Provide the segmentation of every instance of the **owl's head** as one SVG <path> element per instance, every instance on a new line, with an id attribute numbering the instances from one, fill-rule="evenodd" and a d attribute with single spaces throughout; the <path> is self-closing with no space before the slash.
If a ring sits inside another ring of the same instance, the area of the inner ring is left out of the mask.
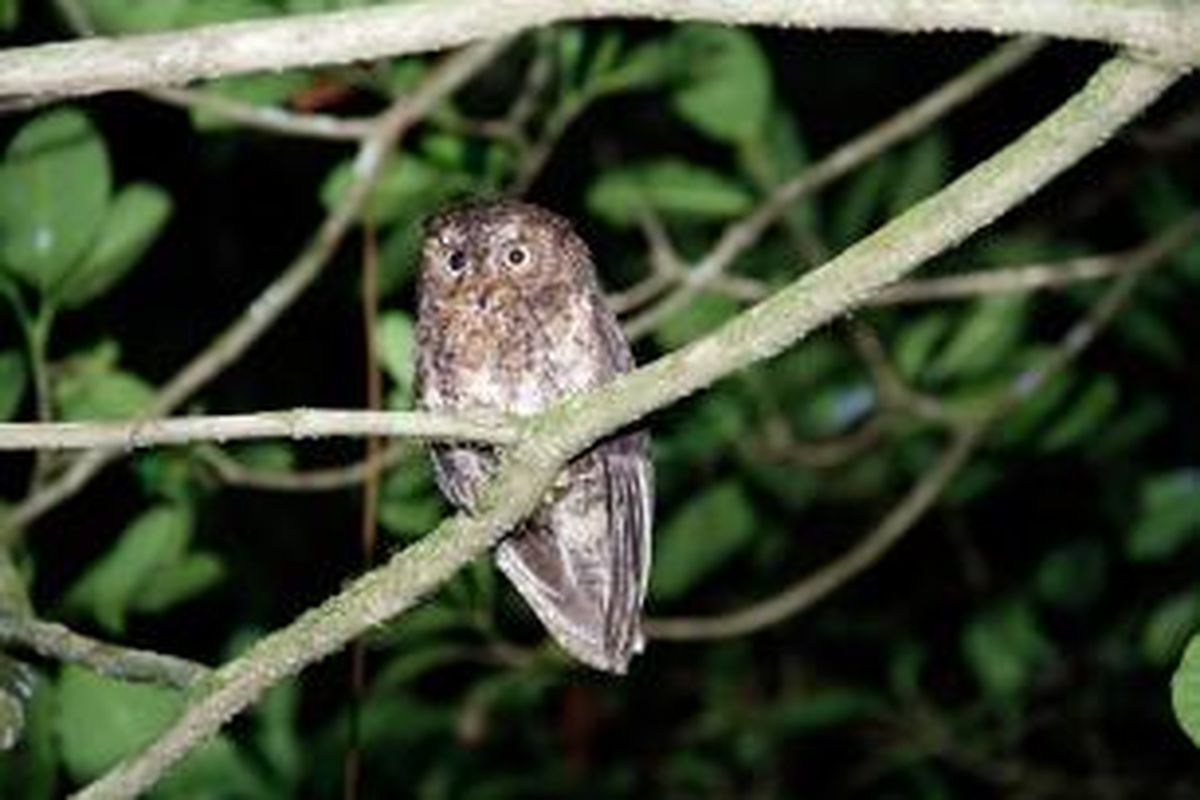
<path id="1" fill-rule="evenodd" d="M 455 305 L 468 304 L 482 311 L 512 293 L 530 294 L 588 286 L 594 281 L 590 256 L 586 246 L 566 219 L 535 205 L 512 200 L 496 200 L 462 205 L 441 212 L 427 222 L 422 254 L 421 293 Z"/>

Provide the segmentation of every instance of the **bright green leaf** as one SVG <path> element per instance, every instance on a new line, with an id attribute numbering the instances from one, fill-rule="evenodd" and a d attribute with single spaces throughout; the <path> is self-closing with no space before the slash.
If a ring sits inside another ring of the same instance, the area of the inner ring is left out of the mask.
<path id="1" fill-rule="evenodd" d="M 132 184 L 118 192 L 109 208 L 97 241 L 78 266 L 69 275 L 58 293 L 63 304 L 69 307 L 78 307 L 103 294 L 117 282 L 137 263 L 161 230 L 171 212 L 171 198 L 159 188 L 148 184 Z"/>
<path id="2" fill-rule="evenodd" d="M 148 613 L 160 612 L 203 592 L 221 580 L 225 574 L 224 564 L 215 556 L 204 552 L 187 555 L 177 562 L 166 565 L 148 578 L 139 588 L 130 605 L 131 609 Z"/>
<path id="3" fill-rule="evenodd" d="M 683 80 L 672 96 L 673 107 L 680 116 L 700 131 L 716 139 L 733 143 L 744 142 L 761 135 L 773 100 L 769 63 L 753 34 L 744 29 L 709 25 L 687 25 L 677 30 L 671 41 Z"/>
<path id="4" fill-rule="evenodd" d="M 1200 635 L 1194 635 L 1188 644 L 1178 667 L 1171 680 L 1171 702 L 1177 720 L 1185 732 L 1196 746 L 1200 748 Z"/>
<path id="5" fill-rule="evenodd" d="M 10 420 L 19 408 L 24 391 L 27 378 L 24 358 L 22 354 L 15 350 L 0 351 L 0 422 Z"/>
<path id="6" fill-rule="evenodd" d="M 380 362 L 394 383 L 402 398 L 408 398 L 411 402 L 415 375 L 416 339 L 415 326 L 410 316 L 405 312 L 387 312 L 380 316 L 376 331 L 376 347 Z"/>
<path id="7" fill-rule="evenodd" d="M 24 126 L 12 141 L 0 166 L 0 265 L 46 295 L 52 296 L 93 242 L 108 207 L 111 184 L 110 167 L 102 139 L 85 115 L 70 108 L 45 113 Z"/>
<path id="8" fill-rule="evenodd" d="M 191 530 L 191 514 L 186 508 L 164 504 L 142 514 L 126 528 L 110 551 L 93 563 L 66 595 L 67 606 L 86 610 L 106 629 L 117 632 L 123 631 L 126 613 L 135 606 L 140 593 L 156 579 L 162 571 L 178 563 L 186 548 Z"/>
<path id="9" fill-rule="evenodd" d="M 732 482 L 726 482 L 711 488 L 686 504 L 670 519 L 656 538 L 656 550 L 651 587 L 654 597 L 661 601 L 670 601 L 682 597 L 706 577 L 717 570 L 753 539 L 755 521 L 752 503 L 740 486 Z"/>
<path id="10" fill-rule="evenodd" d="M 753 198 L 745 188 L 731 179 L 707 168 L 679 160 L 669 159 L 644 163 L 606 171 L 590 186 L 587 195 L 587 207 L 595 215 L 616 226 L 632 226 L 644 212 L 652 210 L 664 216 L 698 220 L 718 220 L 734 218 L 748 211 L 753 206 Z"/>
<path id="11" fill-rule="evenodd" d="M 129 419 L 136 416 L 149 406 L 154 396 L 153 388 L 139 377 L 127 372 L 115 370 L 102 372 L 87 372 L 66 376 L 54 386 L 56 402 L 65 421 Z"/>
<path id="12" fill-rule="evenodd" d="M 89 781 L 103 773 L 120 759 L 149 743 L 177 714 L 182 707 L 182 694 L 176 691 L 144 684 L 132 684 L 101 676 L 78 666 L 69 665 L 63 668 L 59 684 L 56 729 L 61 746 L 62 757 L 68 771 L 77 782 Z"/>

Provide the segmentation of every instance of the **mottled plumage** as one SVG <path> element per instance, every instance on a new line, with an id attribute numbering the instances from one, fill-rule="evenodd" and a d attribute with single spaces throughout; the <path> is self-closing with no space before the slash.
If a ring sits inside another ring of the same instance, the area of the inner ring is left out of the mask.
<path id="1" fill-rule="evenodd" d="M 590 253 L 565 219 L 533 205 L 508 200 L 463 206 L 441 213 L 428 223 L 422 256 L 418 330 L 417 397 L 422 408 L 450 411 L 485 409 L 531 415 L 563 396 L 600 385 L 633 367 L 628 345 L 602 294 Z M 640 613 L 649 574 L 652 480 L 645 433 L 635 432 L 604 441 L 570 464 L 544 505 L 497 547 L 496 562 L 561 646 L 576 658 L 596 668 L 621 673 L 642 646 Z M 440 444 L 432 449 L 439 487 L 454 504 L 469 510 L 495 468 L 496 458 L 489 448 Z"/>

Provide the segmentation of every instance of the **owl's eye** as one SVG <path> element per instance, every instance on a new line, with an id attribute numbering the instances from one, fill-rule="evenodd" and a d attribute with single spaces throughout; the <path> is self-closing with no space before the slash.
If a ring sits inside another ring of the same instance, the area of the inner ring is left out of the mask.
<path id="1" fill-rule="evenodd" d="M 513 266 L 518 266 L 526 262 L 529 257 L 528 251 L 523 246 L 513 246 L 507 253 L 505 257 L 508 263 Z"/>
<path id="2" fill-rule="evenodd" d="M 467 263 L 467 258 L 466 253 L 461 250 L 453 250 L 447 258 L 446 263 L 447 269 L 452 273 L 456 274 L 462 272 Z"/>

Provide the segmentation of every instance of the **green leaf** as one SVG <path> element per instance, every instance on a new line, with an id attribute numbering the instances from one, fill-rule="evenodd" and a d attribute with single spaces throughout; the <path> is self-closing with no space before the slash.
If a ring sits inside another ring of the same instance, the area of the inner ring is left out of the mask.
<path id="1" fill-rule="evenodd" d="M 1038 596 L 1045 602 L 1054 606 L 1070 610 L 1081 610 L 1095 600 L 1103 590 L 1108 569 L 1108 557 L 1103 545 L 1094 540 L 1082 539 L 1058 547 L 1050 552 L 1039 564 L 1034 578 Z"/>
<path id="2" fill-rule="evenodd" d="M 985 693 L 1002 698 L 1009 698 L 1022 694 L 1032 681 L 1038 669 L 1049 660 L 1053 650 L 1042 632 L 1040 624 L 1031 606 L 1023 600 L 1011 600 L 981 614 L 965 628 L 961 645 L 965 656 Z"/>
<path id="3" fill-rule="evenodd" d="M 720 325 L 737 314 L 739 307 L 738 302 L 728 296 L 705 293 L 701 293 L 691 300 L 688 305 L 663 319 L 656 328 L 656 338 L 663 347 L 669 350 L 678 348 L 713 330 Z"/>
<path id="4" fill-rule="evenodd" d="M 145 32 L 168 29 L 177 25 L 187 7 L 192 4 L 192 0 L 78 0 L 87 17 L 98 30 L 111 33 L 126 33 Z"/>
<path id="5" fill-rule="evenodd" d="M 262 0 L 146 0 L 79 0 L 91 23 L 102 31 L 112 33 L 141 33 L 260 17 L 275 14 L 273 7 Z"/>
<path id="6" fill-rule="evenodd" d="M 6 421 L 12 418 L 19 408 L 23 396 L 27 378 L 24 358 L 22 354 L 15 350 L 0 351 L 0 421 Z"/>
<path id="7" fill-rule="evenodd" d="M 65 421 L 129 419 L 135 417 L 149 406 L 154 396 L 153 388 L 135 374 L 117 370 L 99 372 L 87 372 L 66 376 L 54 386 L 55 399 Z"/>
<path id="8" fill-rule="evenodd" d="M 590 187 L 587 194 L 587 206 L 592 213 L 615 226 L 631 226 L 647 211 L 655 211 L 664 216 L 698 220 L 720 220 L 734 218 L 747 212 L 753 206 L 753 198 L 743 186 L 724 175 L 697 165 L 674 159 L 666 159 L 605 171 Z"/>
<path id="9" fill-rule="evenodd" d="M 1181 655 L 1191 636 L 1200 626 L 1200 594 L 1195 590 L 1189 590 L 1166 598 L 1153 609 L 1142 628 L 1140 642 L 1142 655 L 1148 663 L 1154 666 L 1163 667 L 1172 663 Z"/>
<path id="10" fill-rule="evenodd" d="M 656 600 L 669 602 L 685 595 L 706 577 L 716 571 L 752 540 L 755 524 L 753 506 L 743 489 L 735 482 L 725 482 L 712 487 L 677 511 L 657 538 L 651 590 Z"/>
<path id="11" fill-rule="evenodd" d="M 1126 546 L 1129 557 L 1136 561 L 1160 560 L 1172 556 L 1200 534 L 1200 472 L 1191 468 L 1155 475 L 1144 482 L 1141 491 L 1141 508 L 1138 521 L 1128 535 Z"/>
<path id="12" fill-rule="evenodd" d="M 1105 424 L 1110 422 L 1119 402 L 1119 384 L 1112 376 L 1102 375 L 1092 381 L 1077 400 L 1063 411 L 1061 418 L 1045 435 L 1041 443 L 1042 449 L 1049 452 L 1062 450 L 1093 438 Z"/>
<path id="13" fill-rule="evenodd" d="M 193 553 L 176 562 L 165 566 L 151 576 L 144 583 L 132 599 L 130 609 L 153 614 L 165 610 L 203 592 L 221 580 L 225 574 L 224 564 L 217 557 L 209 553 Z"/>
<path id="14" fill-rule="evenodd" d="M 135 606 L 142 592 L 153 585 L 163 571 L 177 564 L 185 551 L 191 531 L 192 517 L 186 508 L 173 505 L 162 505 L 143 513 L 126 528 L 110 551 L 92 565 L 68 592 L 65 599 L 68 607 L 87 610 L 105 629 L 116 632 L 123 631 L 127 612 Z"/>
<path id="15" fill-rule="evenodd" d="M 439 494 L 435 491 L 432 470 L 427 459 L 409 459 L 389 473 L 381 489 L 378 519 L 383 528 L 390 533 L 407 539 L 427 532 L 442 518 L 444 506 Z"/>
<path id="16" fill-rule="evenodd" d="M 255 735 L 255 741 L 274 774 L 281 777 L 290 787 L 307 772 L 303 745 L 298 735 L 298 717 L 300 694 L 296 681 L 288 680 L 275 685 L 265 693 L 262 700 L 256 707 L 256 715 L 259 722 Z"/>
<path id="17" fill-rule="evenodd" d="M 72 778 L 80 782 L 90 781 L 106 771 L 120 759 L 146 745 L 173 720 L 182 707 L 182 694 L 176 691 L 143 684 L 131 684 L 100 676 L 81 667 L 68 665 L 63 668 L 59 683 L 58 710 L 55 727 L 61 746 L 63 761 Z"/>
<path id="18" fill-rule="evenodd" d="M 109 207 L 97 240 L 78 266 L 69 275 L 58 293 L 62 303 L 68 307 L 78 307 L 103 294 L 124 277 L 139 260 L 160 232 L 171 212 L 171 199 L 164 191 L 150 184 L 132 184 L 119 191 Z"/>
<path id="19" fill-rule="evenodd" d="M 1200 635 L 1194 635 L 1188 644 L 1178 667 L 1172 676 L 1171 685 L 1171 702 L 1177 721 L 1195 745 L 1200 748 Z"/>
<path id="20" fill-rule="evenodd" d="M 0 0 L 0 28 L 10 30 L 16 27 L 20 19 L 20 0 Z"/>
<path id="21" fill-rule="evenodd" d="M 268 113 L 273 109 L 280 108 L 314 82 L 312 73 L 302 70 L 289 70 L 276 73 L 262 73 L 232 77 L 210 82 L 200 91 L 262 108 Z M 206 109 L 200 104 L 193 107 L 190 112 L 193 126 L 200 131 L 216 131 L 237 128 L 239 123 L 223 115 Z"/>
<path id="22" fill-rule="evenodd" d="M 946 182 L 949 163 L 949 147 L 944 137 L 936 132 L 924 136 L 911 146 L 902 158 L 898 171 L 892 182 L 892 189 L 888 207 L 888 215 L 893 218 L 936 191 Z"/>
<path id="23" fill-rule="evenodd" d="M 940 352 L 929 369 L 929 377 L 936 379 L 961 378 L 975 378 L 992 374 L 1020 343 L 1028 310 L 1027 298 L 1023 296 L 1001 296 L 979 300 Z"/>
<path id="24" fill-rule="evenodd" d="M 402 407 L 411 407 L 413 394 L 415 373 L 416 339 L 415 326 L 410 315 L 398 311 L 381 314 L 376 331 L 376 347 L 380 363 L 396 386 L 399 400 L 408 400 Z"/>
<path id="25" fill-rule="evenodd" d="M 772 89 L 769 63 L 751 32 L 739 28 L 708 25 L 688 25 L 676 30 L 671 41 L 681 73 L 687 78 L 672 95 L 672 104 L 678 114 L 698 130 L 718 140 L 733 143 L 745 142 L 759 136 L 766 122 L 772 103 Z"/>
<path id="26" fill-rule="evenodd" d="M 449 198 L 471 188 L 471 181 L 464 176 L 440 169 L 415 156 L 403 155 L 389 161 L 375 185 L 365 212 L 378 226 L 407 221 L 424 215 L 428 209 Z M 348 161 L 337 166 L 326 179 L 321 190 L 321 198 L 326 208 L 332 208 L 341 203 L 346 191 L 355 179 L 354 164 Z"/>
<path id="27" fill-rule="evenodd" d="M 33 800 L 48 800 L 63 796 L 64 792 L 56 791 L 56 777 L 60 770 L 58 749 L 54 740 L 54 717 L 56 713 L 57 699 L 54 684 L 40 679 L 31 697 L 24 707 L 25 726 L 20 746 L 10 752 L 0 754 L 0 796 Z"/>
<path id="28" fill-rule="evenodd" d="M 919 380 L 950 327 L 949 316 L 941 312 L 929 312 L 903 327 L 896 341 L 894 360 L 896 368 L 904 378 L 914 382 Z"/>
<path id="29" fill-rule="evenodd" d="M 107 209 L 111 187 L 110 168 L 103 141 L 86 116 L 73 109 L 61 109 L 42 115 L 24 126 L 10 144 L 0 168 L 0 259 L 2 266 L 45 295 L 52 296 L 94 240 Z"/>
<path id="30" fill-rule="evenodd" d="M 830 219 L 830 239 L 835 243 L 845 245 L 858 239 L 870 229 L 879 216 L 895 175 L 897 163 L 894 158 L 885 156 L 876 158 L 851 180 L 835 204 Z"/>

